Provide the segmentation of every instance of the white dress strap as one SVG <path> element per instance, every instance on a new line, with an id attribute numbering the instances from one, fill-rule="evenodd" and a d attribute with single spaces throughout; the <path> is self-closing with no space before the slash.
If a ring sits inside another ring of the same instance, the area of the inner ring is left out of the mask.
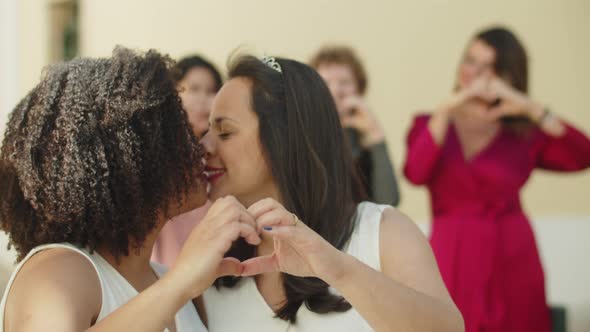
<path id="1" fill-rule="evenodd" d="M 95 263 L 89 255 L 84 251 L 70 244 L 66 243 L 54 243 L 38 246 L 31 250 L 17 265 L 12 273 L 4 291 L 2 299 L 0 303 L 0 332 L 4 332 L 4 321 L 5 309 L 8 296 L 10 290 L 18 273 L 22 268 L 27 261 L 36 254 L 42 251 L 50 249 L 59 248 L 71 250 L 79 254 L 87 259 L 91 264 L 94 268 L 97 275 L 100 275 L 99 270 Z M 104 290 L 102 290 L 102 296 L 104 299 Z"/>
<path id="2" fill-rule="evenodd" d="M 138 294 L 131 284 L 111 265 L 101 256 L 95 252 L 91 254 L 86 250 L 77 247 L 67 243 L 61 243 L 59 244 L 50 244 L 39 246 L 30 251 L 27 255 L 17 266 L 10 278 L 0 304 L 0 332 L 4 332 L 4 313 L 8 294 L 17 274 L 24 264 L 34 255 L 44 250 L 56 248 L 62 248 L 74 251 L 87 259 L 92 265 L 96 272 L 100 283 L 101 291 L 101 309 L 96 321 L 101 320 L 126 303 Z M 202 332 L 207 330 L 201 321 L 192 302 L 188 301 L 175 315 L 176 328 L 178 332 L 193 331 Z M 158 264 L 152 263 L 152 268 L 158 277 L 162 277 L 166 272 L 166 268 Z"/>
<path id="3" fill-rule="evenodd" d="M 376 270 L 381 272 L 380 247 L 380 228 L 382 213 L 390 205 L 381 205 L 370 202 L 361 202 L 357 208 L 356 214 L 354 218 L 355 226 L 354 231 L 349 242 L 344 251 Z"/>

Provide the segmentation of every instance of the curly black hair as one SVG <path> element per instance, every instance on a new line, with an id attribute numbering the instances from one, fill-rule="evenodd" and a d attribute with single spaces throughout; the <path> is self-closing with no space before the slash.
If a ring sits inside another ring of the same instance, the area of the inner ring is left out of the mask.
<path id="1" fill-rule="evenodd" d="M 0 154 L 0 228 L 10 235 L 10 243 L 17 251 L 19 261 L 33 248 L 41 244 L 66 242 L 93 250 L 100 246 L 107 248 L 117 259 L 141 247 L 147 235 L 155 228 L 160 213 L 167 215 L 170 204 L 181 204 L 183 197 L 199 185 L 198 175 L 203 171 L 202 150 L 194 136 L 171 77 L 172 59 L 153 50 L 140 53 L 121 47 L 115 47 L 112 57 L 99 59 L 81 58 L 48 67 L 45 71 L 41 81 L 15 108 L 10 115 Z"/>

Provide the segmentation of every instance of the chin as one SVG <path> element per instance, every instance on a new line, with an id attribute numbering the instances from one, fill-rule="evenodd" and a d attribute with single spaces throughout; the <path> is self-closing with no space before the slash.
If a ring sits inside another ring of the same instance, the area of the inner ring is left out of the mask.
<path id="1" fill-rule="evenodd" d="M 213 202 L 219 198 L 226 196 L 223 192 L 216 188 L 211 187 L 209 190 L 209 192 L 207 194 L 209 200 Z"/>

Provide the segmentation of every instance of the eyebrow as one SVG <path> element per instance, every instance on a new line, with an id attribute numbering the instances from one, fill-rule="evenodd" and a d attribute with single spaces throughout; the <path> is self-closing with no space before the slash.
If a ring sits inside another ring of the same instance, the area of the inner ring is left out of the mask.
<path id="1" fill-rule="evenodd" d="M 237 124 L 238 122 L 233 119 L 226 117 L 216 117 L 210 125 L 213 126 L 221 126 L 219 125 L 225 121 L 228 121 L 233 122 Z"/>

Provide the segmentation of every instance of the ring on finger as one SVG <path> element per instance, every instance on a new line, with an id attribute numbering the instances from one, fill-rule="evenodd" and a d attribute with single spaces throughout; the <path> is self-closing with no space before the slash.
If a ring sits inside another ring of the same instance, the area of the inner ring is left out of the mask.
<path id="1" fill-rule="evenodd" d="M 291 213 L 293 217 L 293 222 L 294 220 L 293 226 L 297 226 L 297 225 L 299 222 L 300 221 L 298 217 L 293 213 Z"/>

